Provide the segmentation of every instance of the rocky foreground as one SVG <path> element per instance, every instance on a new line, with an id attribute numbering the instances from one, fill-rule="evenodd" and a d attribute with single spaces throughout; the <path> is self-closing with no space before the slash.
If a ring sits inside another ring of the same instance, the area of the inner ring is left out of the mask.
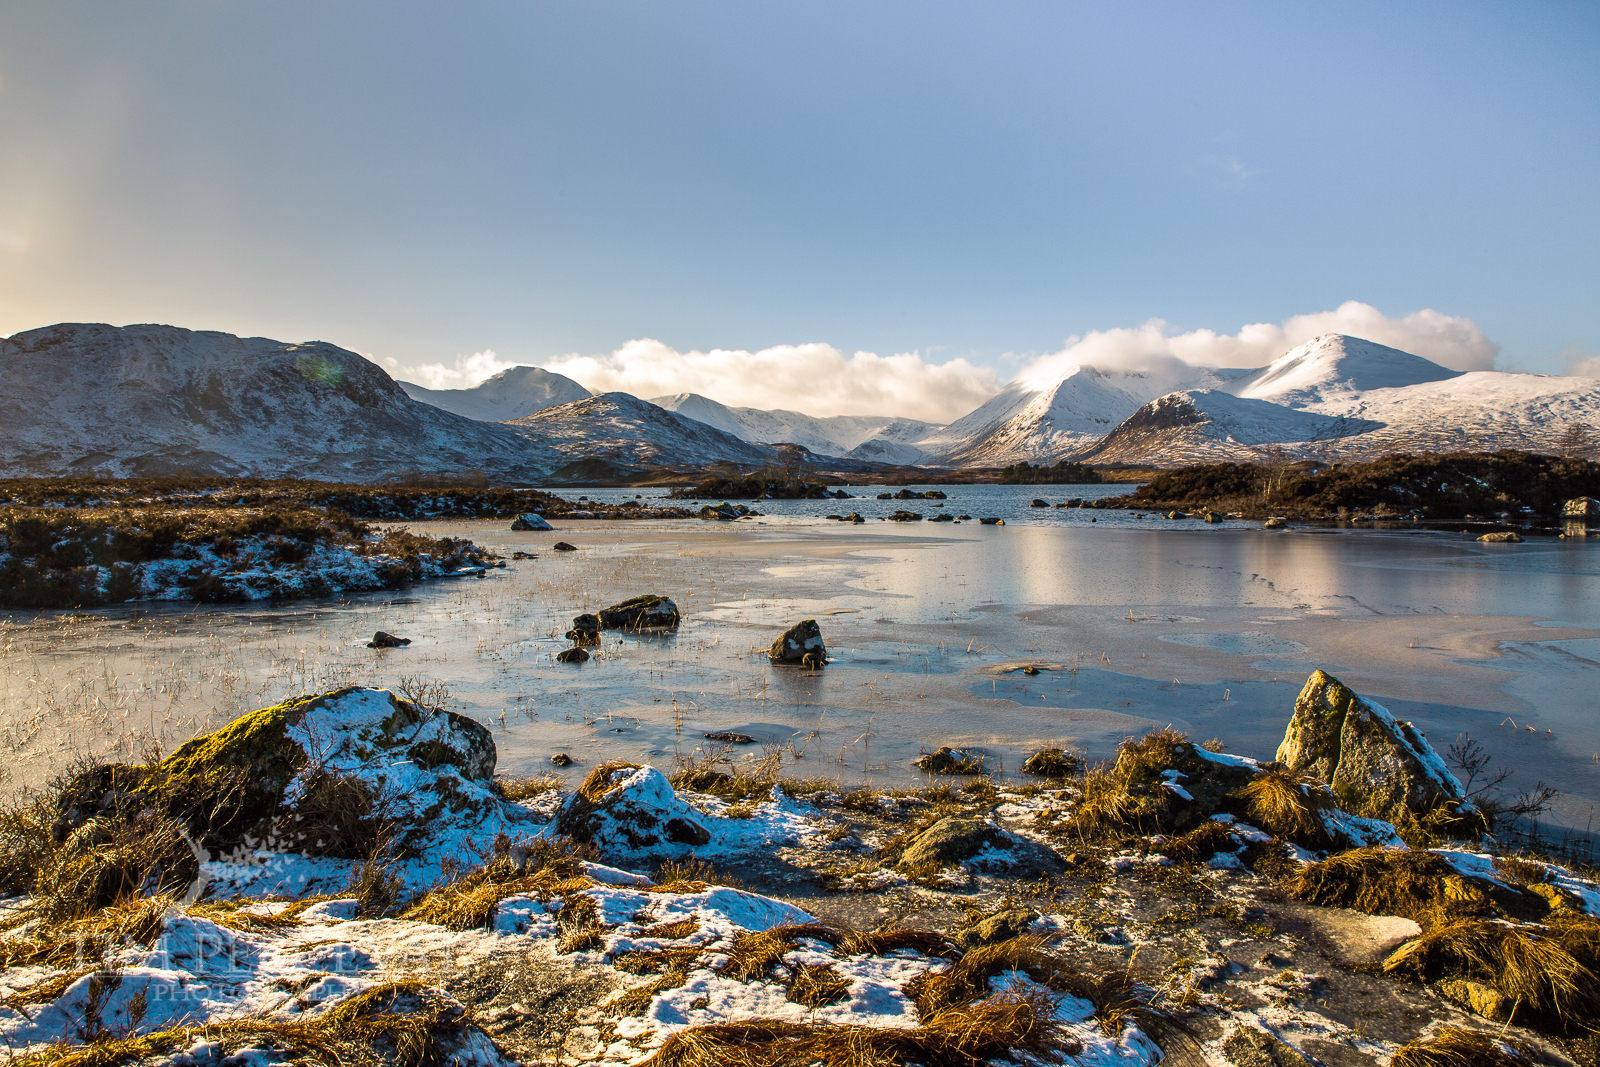
<path id="1" fill-rule="evenodd" d="M 493 739 L 477 722 L 376 689 L 348 688 L 259 710 L 148 765 L 88 767 L 0 817 L 0 891 L 9 893 L 0 941 L 0 1033 L 22 1062 L 83 1064 L 474 1063 L 944 1065 L 1019 1064 L 1452 1064 L 1595 1063 L 1600 1009 L 1600 888 L 1587 872 L 1494 850 L 1494 806 L 1469 795 L 1418 731 L 1318 671 L 1300 695 L 1273 764 L 1210 750 L 1167 730 L 1125 743 L 1114 762 L 1086 769 L 1071 753 L 1048 751 L 1031 761 L 1027 782 L 966 776 L 919 790 L 882 791 L 783 777 L 783 752 L 744 762 L 714 759 L 673 769 L 603 763 L 569 794 L 553 780 L 496 778 Z"/>

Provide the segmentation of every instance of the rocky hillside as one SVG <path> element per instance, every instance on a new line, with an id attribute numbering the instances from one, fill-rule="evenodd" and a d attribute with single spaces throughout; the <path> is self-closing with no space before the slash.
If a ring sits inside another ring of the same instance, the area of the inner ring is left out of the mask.
<path id="1" fill-rule="evenodd" d="M 479 470 L 496 479 L 535 482 L 564 461 L 544 443 L 414 401 L 377 366 L 353 352 L 320 341 L 296 344 L 157 325 L 114 326 L 67 323 L 16 334 L 0 342 L 0 476 L 112 475 L 117 476 L 204 475 L 320 478 L 352 482 L 388 481 L 409 471 L 447 475 Z"/>
<path id="2" fill-rule="evenodd" d="M 751 443 L 724 431 L 621 392 L 612 392 L 546 409 L 508 424 L 510 428 L 555 448 L 571 460 L 598 456 L 632 468 L 701 467 L 723 462 L 761 466 L 781 462 L 777 450 Z"/>

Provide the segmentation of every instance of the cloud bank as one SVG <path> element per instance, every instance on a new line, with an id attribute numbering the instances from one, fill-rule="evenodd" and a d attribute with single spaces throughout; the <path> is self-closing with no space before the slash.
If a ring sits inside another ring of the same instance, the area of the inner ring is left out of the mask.
<path id="1" fill-rule="evenodd" d="M 1139 327 L 1096 331 L 1069 339 L 1063 349 L 1030 362 L 1017 377 L 1040 387 L 1052 384 L 1084 364 L 1107 369 L 1177 372 L 1186 366 L 1252 368 L 1266 365 L 1289 350 L 1326 333 L 1344 333 L 1402 350 L 1457 370 L 1490 370 L 1500 349 L 1471 320 L 1426 309 L 1392 319 L 1366 303 L 1348 301 L 1335 310 L 1294 316 L 1280 324 L 1247 324 L 1234 336 L 1203 329 L 1172 335 L 1163 320 L 1152 320 Z"/>
<path id="2" fill-rule="evenodd" d="M 995 370 L 959 358 L 935 365 L 916 353 L 881 356 L 868 352 L 845 353 L 827 344 L 780 345 L 754 352 L 744 350 L 678 351 L 659 341 L 639 338 L 604 356 L 566 355 L 538 364 L 574 379 L 594 392 L 623 391 L 645 399 L 687 392 L 699 393 L 730 406 L 796 410 L 812 415 L 886 415 L 946 423 L 966 414 L 994 395 L 1002 383 Z M 1471 320 L 1426 309 L 1393 319 L 1367 304 L 1350 300 L 1334 310 L 1294 316 L 1279 324 L 1251 324 L 1230 335 L 1205 329 L 1173 334 L 1164 320 L 1152 320 L 1138 327 L 1095 331 L 1068 339 L 1062 350 L 1027 361 L 1016 379 L 1040 388 L 1050 386 L 1082 365 L 1169 374 L 1179 380 L 1188 366 L 1258 368 L 1317 336 L 1337 331 L 1410 352 L 1457 370 L 1490 370 L 1500 350 Z M 382 361 L 393 373 L 432 388 L 465 388 L 515 364 L 488 350 L 407 369 L 389 358 Z M 1600 373 L 1594 363 L 1575 358 L 1572 373 Z"/>

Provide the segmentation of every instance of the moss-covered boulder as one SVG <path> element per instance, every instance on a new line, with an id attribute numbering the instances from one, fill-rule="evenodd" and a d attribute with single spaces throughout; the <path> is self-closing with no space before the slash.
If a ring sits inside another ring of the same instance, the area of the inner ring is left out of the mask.
<path id="1" fill-rule="evenodd" d="M 634 597 L 602 610 L 596 615 L 601 629 L 614 629 L 633 630 L 674 628 L 680 623 L 680 613 L 675 603 L 667 597 L 653 593 Z"/>
<path id="2" fill-rule="evenodd" d="M 491 788 L 497 754 L 490 732 L 477 722 L 452 712 L 420 706 L 386 690 L 350 687 L 319 695 L 302 697 L 249 713 L 215 731 L 190 740 L 157 765 L 99 767 L 75 778 L 63 792 L 57 834 L 61 837 L 94 818 L 153 807 L 179 820 L 208 852 L 225 855 L 260 846 L 330 856 L 360 856 L 381 845 L 417 854 L 449 838 L 465 841 L 506 821 L 502 802 Z"/>
<path id="3" fill-rule="evenodd" d="M 1325 671 L 1313 672 L 1296 701 L 1294 713 L 1277 752 L 1277 760 L 1294 773 L 1313 776 L 1330 784 L 1342 807 L 1358 814 L 1399 824 L 1444 813 L 1467 823 L 1481 821 L 1481 816 L 1443 760 L 1412 723 L 1397 720 L 1386 708 L 1359 696 Z"/>
<path id="4" fill-rule="evenodd" d="M 952 816 L 940 820 L 918 835 L 902 853 L 896 865 L 903 870 L 914 871 L 969 865 L 983 869 L 1020 867 L 1041 872 L 1059 871 L 1064 866 L 1058 856 L 1046 846 L 1011 833 L 987 819 Z"/>

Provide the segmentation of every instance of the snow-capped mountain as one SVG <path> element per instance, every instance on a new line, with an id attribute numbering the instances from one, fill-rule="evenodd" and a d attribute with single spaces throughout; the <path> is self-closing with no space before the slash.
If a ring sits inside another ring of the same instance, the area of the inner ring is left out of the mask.
<path id="1" fill-rule="evenodd" d="M 930 457 L 928 461 L 953 466 L 999 466 L 1021 461 L 1049 464 L 1085 451 L 1152 399 L 1178 388 L 1221 386 L 1227 373 L 1201 368 L 1178 368 L 1162 373 L 1139 371 L 1103 371 L 1085 364 L 1054 384 L 1016 381 L 970 414 L 914 443 Z"/>
<path id="2" fill-rule="evenodd" d="M 795 443 L 819 455 L 854 456 L 856 450 L 875 441 L 882 441 L 885 446 L 904 445 L 939 429 L 936 424 L 884 416 L 846 416 L 816 417 L 782 409 L 768 410 L 746 407 L 729 407 L 699 394 L 681 393 L 651 399 L 650 403 L 717 428 L 751 443 L 764 444 Z M 912 449 L 907 453 L 920 458 L 920 450 Z M 899 462 L 917 462 L 912 459 Z"/>
<path id="3" fill-rule="evenodd" d="M 780 458 L 774 449 L 753 444 L 721 429 L 622 392 L 611 392 L 552 407 L 506 424 L 511 429 L 552 446 L 570 459 L 603 457 L 627 467 L 699 467 L 722 461 L 746 466 L 771 464 Z"/>
<path id="4" fill-rule="evenodd" d="M 166 326 L 65 323 L 0 338 L 0 473 L 9 476 L 112 475 L 290 476 L 365 482 L 383 481 L 402 472 L 455 473 L 476 469 L 505 480 L 536 481 L 565 461 L 550 448 L 503 427 L 487 425 L 412 400 L 379 367 L 355 353 L 321 342 L 295 344 Z"/>
<path id="5" fill-rule="evenodd" d="M 1304 407 L 1325 401 L 1337 400 L 1374 389 L 1396 388 L 1451 379 L 1462 374 L 1406 352 L 1362 339 L 1327 333 L 1288 352 L 1264 368 L 1232 380 L 1222 387 L 1227 392 L 1240 397 L 1265 400 L 1292 407 Z"/>
<path id="6" fill-rule="evenodd" d="M 1555 453 L 1572 425 L 1591 426 L 1600 414 L 1600 379 L 1487 371 L 1460 373 L 1405 352 L 1344 335 L 1324 335 L 1285 354 L 1266 368 L 1212 390 L 1180 390 L 1145 405 L 1094 446 L 1073 457 L 1088 461 L 1175 465 L 1198 462 L 1249 461 L 1268 453 L 1302 458 L 1355 459 L 1395 452 L 1518 449 Z"/>
<path id="7" fill-rule="evenodd" d="M 589 390 L 568 377 L 536 367 L 516 366 L 501 372 L 471 388 L 459 389 L 432 389 L 404 381 L 396 382 L 411 398 L 475 420 L 490 422 L 508 421 L 526 416 L 546 408 L 583 399 L 592 395 Z"/>

